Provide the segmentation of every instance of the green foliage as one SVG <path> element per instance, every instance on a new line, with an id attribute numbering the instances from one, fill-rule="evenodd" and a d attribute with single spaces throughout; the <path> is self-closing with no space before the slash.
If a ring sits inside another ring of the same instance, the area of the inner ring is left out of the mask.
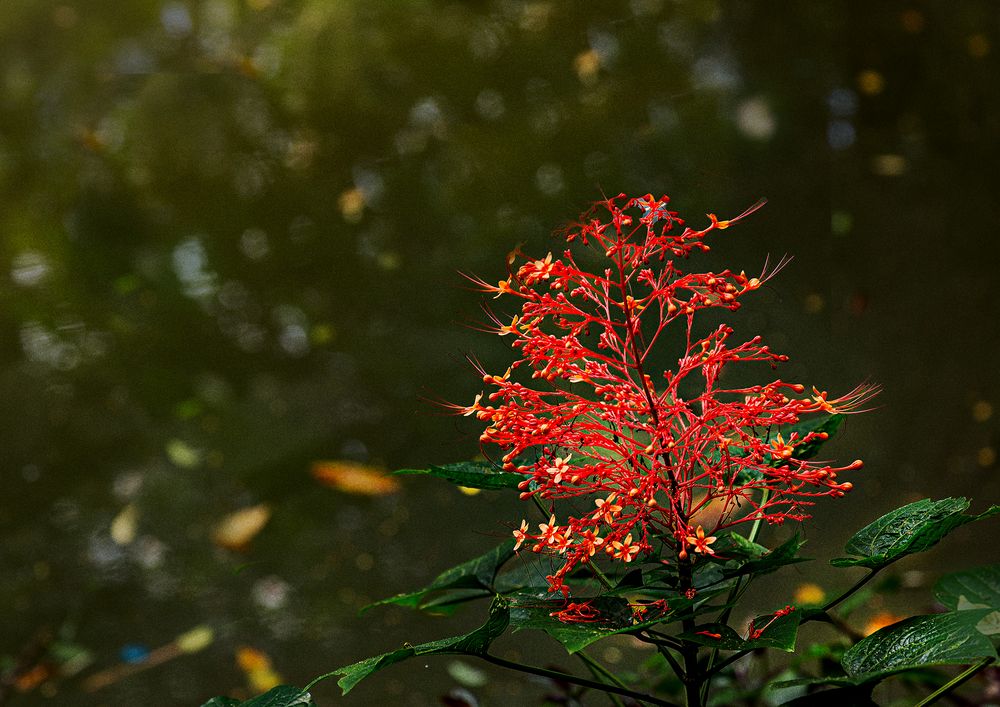
<path id="1" fill-rule="evenodd" d="M 884 628 L 861 640 L 844 654 L 842 664 L 848 675 L 855 681 L 868 681 L 874 676 L 884 676 L 895 672 L 938 665 L 961 665 L 997 655 L 989 639 L 976 630 L 976 625 L 990 610 L 968 610 L 935 615 L 913 617 Z"/>
<path id="2" fill-rule="evenodd" d="M 939 501 L 923 499 L 888 513 L 856 533 L 847 543 L 845 551 L 855 557 L 834 559 L 831 564 L 838 567 L 860 566 L 875 569 L 882 568 L 910 554 L 924 551 L 933 546 L 954 529 L 973 521 L 988 517 L 1000 512 L 1000 506 L 993 506 L 980 515 L 967 515 L 963 513 L 970 505 L 966 498 L 947 498 Z"/>
<path id="3" fill-rule="evenodd" d="M 459 486 L 488 490 L 513 489 L 527 477 L 498 469 L 494 465 L 488 462 L 468 461 L 428 467 L 428 469 L 405 469 L 394 472 L 395 474 L 414 475 L 425 475 L 441 478 Z"/>
<path id="4" fill-rule="evenodd" d="M 953 610 L 962 608 L 963 600 L 974 606 L 969 608 L 985 608 L 1000 609 L 1000 563 L 952 573 L 941 578 L 934 587 L 934 593 L 939 602 Z"/>
<path id="5" fill-rule="evenodd" d="M 497 596 L 491 605 L 489 619 L 483 626 L 466 635 L 434 641 L 413 646 L 409 645 L 395 651 L 366 659 L 354 664 L 337 669 L 330 675 L 340 675 L 338 683 L 345 695 L 362 680 L 377 671 L 415 656 L 438 654 L 451 654 L 484 655 L 491 643 L 505 631 L 510 621 L 510 613 L 507 599 Z"/>
<path id="6" fill-rule="evenodd" d="M 439 610 L 443 607 L 485 596 L 495 594 L 494 583 L 499 568 L 514 556 L 514 548 L 515 541 L 511 538 L 484 554 L 442 573 L 430 584 L 419 590 L 384 599 L 367 606 L 364 610 L 380 605 L 393 604 L 414 608 L 435 608 Z M 445 592 L 444 596 L 430 602 L 426 601 L 428 595 Z M 447 592 L 447 590 L 482 590 L 478 592 Z"/>
<path id="7" fill-rule="evenodd" d="M 283 685 L 276 687 L 261 695 L 246 701 L 240 701 L 233 698 L 223 697 L 216 697 L 203 704 L 202 707 L 317 707 L 312 700 L 309 692 L 292 686 Z"/>
<path id="8" fill-rule="evenodd" d="M 762 648 L 770 648 L 790 652 L 794 651 L 798 629 L 802 616 L 802 612 L 794 611 L 786 615 L 776 618 L 769 624 L 771 616 L 757 617 L 754 621 L 755 625 L 766 627 L 758 638 L 745 639 L 732 628 L 724 624 L 712 623 L 698 626 L 695 631 L 681 633 L 678 637 L 689 642 L 726 651 L 743 651 Z"/>

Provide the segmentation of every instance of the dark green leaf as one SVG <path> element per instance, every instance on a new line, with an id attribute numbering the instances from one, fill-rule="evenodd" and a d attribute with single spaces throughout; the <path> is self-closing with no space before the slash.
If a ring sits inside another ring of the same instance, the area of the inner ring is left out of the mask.
<path id="1" fill-rule="evenodd" d="M 393 474 L 420 475 L 427 475 L 442 478 L 462 487 L 492 490 L 510 488 L 517 488 L 518 484 L 528 478 L 523 475 L 504 471 L 487 462 L 468 461 L 435 466 L 423 470 L 411 469 L 398 470 Z"/>
<path id="2" fill-rule="evenodd" d="M 944 576 L 936 584 L 934 590 L 935 595 L 940 602 L 951 609 L 965 608 L 959 605 L 963 596 L 968 604 L 979 605 L 971 608 L 987 608 L 1000 609 L 1000 563 L 958 572 Z"/>
<path id="3" fill-rule="evenodd" d="M 740 651 L 759 648 L 771 648 L 789 652 L 794 650 L 798 627 L 801 619 L 801 611 L 793 611 L 788 614 L 771 620 L 774 614 L 758 617 L 754 620 L 755 626 L 767 626 L 758 638 L 750 640 L 744 639 L 731 627 L 721 624 L 709 624 L 698 626 L 695 631 L 680 634 L 680 638 L 698 644 L 729 651 Z"/>
<path id="4" fill-rule="evenodd" d="M 515 539 L 510 538 L 486 553 L 440 574 L 432 583 L 417 591 L 398 595 L 378 601 L 365 607 L 363 611 L 379 605 L 394 604 L 414 608 L 427 608 L 492 595 L 494 591 L 493 585 L 499 568 L 514 556 Z M 447 590 L 463 590 L 459 593 L 430 602 L 426 599 L 428 595 Z M 483 590 L 478 593 L 467 590 Z"/>
<path id="5" fill-rule="evenodd" d="M 786 442 L 791 443 L 792 432 L 796 434 L 796 439 L 801 439 L 810 433 L 826 433 L 827 439 L 815 438 L 809 441 L 795 446 L 792 457 L 796 459 L 805 460 L 815 457 L 824 443 L 837 432 L 845 419 L 844 415 L 835 414 L 824 417 L 816 418 L 800 422 L 781 430 Z"/>
<path id="6" fill-rule="evenodd" d="M 742 564 L 735 570 L 726 570 L 726 576 L 731 577 L 748 574 L 753 575 L 763 575 L 774 571 L 786 565 L 809 561 L 809 558 L 798 557 L 798 552 L 805 543 L 797 533 L 777 547 L 756 559 L 752 559 Z"/>
<path id="7" fill-rule="evenodd" d="M 660 624 L 674 622 L 709 610 L 715 611 L 723 607 L 710 607 L 705 603 L 707 599 L 726 590 L 701 593 L 693 600 L 671 593 L 668 600 L 669 609 L 666 613 L 654 614 L 644 621 L 637 621 L 632 611 L 630 601 L 625 598 L 607 595 L 584 600 L 601 614 L 594 621 L 569 623 L 560 621 L 554 614 L 567 607 L 565 601 L 544 596 L 520 595 L 513 599 L 511 607 L 511 624 L 515 630 L 532 629 L 542 630 L 561 643 L 569 653 L 574 653 L 601 639 L 618 634 L 627 633 Z"/>
<path id="8" fill-rule="evenodd" d="M 282 685 L 274 688 L 263 694 L 246 701 L 242 702 L 233 698 L 223 697 L 216 697 L 203 704 L 202 707 L 316 707 L 309 693 L 297 687 Z"/>
<path id="9" fill-rule="evenodd" d="M 347 694 L 356 684 L 373 673 L 384 668 L 415 656 L 449 654 L 483 655 L 493 641 L 505 631 L 510 621 L 510 613 L 507 600 L 498 596 L 494 600 L 490 608 L 490 617 L 483 626 L 468 634 L 413 646 L 409 645 L 395 651 L 366 659 L 357 663 L 337 669 L 331 674 L 343 676 L 338 680 L 338 685 L 342 688 L 343 694 Z"/>
<path id="10" fill-rule="evenodd" d="M 845 551 L 855 557 L 835 559 L 830 563 L 837 567 L 861 566 L 873 569 L 881 568 L 907 555 L 926 550 L 934 545 L 952 530 L 967 523 L 1000 513 L 1000 506 L 993 506 L 980 515 L 966 515 L 962 512 L 968 508 L 970 502 L 964 498 L 947 498 L 939 501 L 924 499 L 895 510 L 878 519 L 855 534 L 846 545 Z"/>
<path id="11" fill-rule="evenodd" d="M 984 609 L 914 617 L 882 629 L 858 642 L 843 655 L 842 664 L 848 675 L 856 680 L 867 675 L 889 673 L 935 665 L 968 664 L 987 657 L 996 657 L 996 652 L 988 638 L 976 630 L 976 624 L 991 611 Z"/>

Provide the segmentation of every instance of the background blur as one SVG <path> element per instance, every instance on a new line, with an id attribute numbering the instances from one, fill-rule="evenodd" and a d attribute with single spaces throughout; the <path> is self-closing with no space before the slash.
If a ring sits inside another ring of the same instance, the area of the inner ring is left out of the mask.
<path id="1" fill-rule="evenodd" d="M 787 3 L 645 0 L 581 3 L 549 1 L 157 0 L 6 0 L 0 4 L 0 605 L 0 668 L 21 678 L 0 688 L 0 701 L 16 705 L 195 705 L 214 694 L 249 692 L 263 665 L 296 685 L 337 666 L 411 642 L 455 634 L 481 621 L 475 609 L 442 621 L 391 608 L 356 616 L 366 602 L 427 583 L 438 571 L 487 549 L 522 515 L 515 499 L 486 493 L 468 498 L 444 482 L 407 478 L 396 492 L 370 483 L 354 495 L 312 476 L 314 461 L 343 460 L 389 469 L 469 458 L 478 452 L 475 420 L 443 416 L 427 398 L 467 403 L 481 387 L 466 354 L 502 372 L 510 354 L 503 341 L 475 331 L 480 301 L 458 271 L 498 280 L 513 246 L 541 255 L 557 246 L 548 233 L 604 193 L 671 193 L 674 207 L 697 225 L 708 211 L 731 217 L 765 195 L 768 207 L 718 238 L 696 265 L 759 272 L 766 256 L 795 255 L 795 261 L 733 319 L 739 334 L 757 334 L 792 358 L 782 376 L 840 393 L 867 379 L 884 386 L 878 411 L 851 419 L 830 454 L 867 461 L 851 496 L 821 505 L 805 530 L 816 563 L 791 569 L 781 591 L 818 576 L 854 530 L 885 511 L 922 496 L 970 495 L 979 509 L 998 498 L 998 225 L 1000 221 L 1000 15 L 993 1 Z M 343 704 L 430 704 L 461 681 L 494 705 L 536 699 L 542 688 L 501 672 L 439 659 L 396 667 L 361 685 Z M 910 586 L 955 567 L 999 558 L 994 525 L 959 530 L 941 549 L 904 563 Z M 212 628 L 215 641 L 196 656 L 160 648 L 198 625 Z M 131 677 L 121 666 L 152 651 L 164 663 Z M 321 704 L 341 704 L 332 680 L 315 689 Z M 237 526 L 227 538 L 217 528 L 226 516 Z"/>

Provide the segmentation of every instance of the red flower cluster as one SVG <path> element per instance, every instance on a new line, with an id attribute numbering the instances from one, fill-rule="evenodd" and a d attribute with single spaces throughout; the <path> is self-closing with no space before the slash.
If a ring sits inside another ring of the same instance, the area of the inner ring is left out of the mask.
<path id="1" fill-rule="evenodd" d="M 821 496 L 842 496 L 852 485 L 838 480 L 839 472 L 860 468 L 860 461 L 841 467 L 797 459 L 795 449 L 825 436 L 823 432 L 792 433 L 786 438 L 768 431 L 791 426 L 808 414 L 853 411 L 876 391 L 863 386 L 840 398 L 829 399 L 826 393 L 779 380 L 747 387 L 726 387 L 722 382 L 724 368 L 740 362 L 780 363 L 788 358 L 773 352 L 756 337 L 742 343 L 730 343 L 733 330 L 724 324 L 701 334 L 695 328 L 696 313 L 709 308 L 738 309 L 742 296 L 757 289 L 785 263 L 756 277 L 730 272 L 687 273 L 678 264 L 695 251 L 707 251 L 706 235 L 725 229 L 759 208 L 759 204 L 730 221 L 709 214 L 707 227 L 695 231 L 668 208 L 668 198 L 616 196 L 598 203 L 561 233 L 570 245 L 595 250 L 602 264 L 588 269 L 569 246 L 561 256 L 526 261 L 496 286 L 474 279 L 484 292 L 520 300 L 520 312 L 508 320 L 493 316 L 493 332 L 510 337 L 520 356 L 503 375 L 482 374 L 491 391 L 460 410 L 487 423 L 480 441 L 503 449 L 503 468 L 524 475 L 521 496 L 550 503 L 551 517 L 531 533 L 526 522 L 513 532 L 519 543 L 560 558 L 562 565 L 548 578 L 551 590 L 567 594 L 566 573 L 600 554 L 628 563 L 638 556 L 677 557 L 685 562 L 713 552 L 714 533 L 739 523 L 760 520 L 772 523 L 805 518 L 804 508 Z M 676 367 L 654 377 L 648 367 L 668 325 L 673 323 L 684 337 Z M 559 499 L 571 501 L 560 521 L 550 502 Z"/>

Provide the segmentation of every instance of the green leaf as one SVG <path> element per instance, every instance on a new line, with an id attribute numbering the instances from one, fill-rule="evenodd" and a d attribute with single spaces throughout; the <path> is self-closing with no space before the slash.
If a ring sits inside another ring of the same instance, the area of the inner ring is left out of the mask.
<path id="1" fill-rule="evenodd" d="M 413 475 L 426 475 L 442 478 L 462 487 L 492 490 L 510 488 L 517 488 L 518 484 L 528 478 L 524 475 L 508 472 L 498 469 L 491 462 L 468 461 L 435 466 L 423 470 L 413 469 L 404 469 L 393 472 L 394 474 Z"/>
<path id="2" fill-rule="evenodd" d="M 975 608 L 987 608 L 1000 609 L 1000 563 L 957 572 L 943 577 L 938 581 L 934 588 L 934 594 L 940 602 L 949 608 L 954 610 L 959 608 L 960 600 L 964 597 L 967 602 L 981 606 Z"/>
<path id="3" fill-rule="evenodd" d="M 959 497 L 935 501 L 924 499 L 895 510 L 883 516 L 856 533 L 846 545 L 845 551 L 855 557 L 834 559 L 830 563 L 837 567 L 860 566 L 878 570 L 907 555 L 929 549 L 954 529 L 967 523 L 1000 513 L 1000 506 L 993 506 L 980 515 L 966 515 L 962 512 L 970 506 L 967 499 Z"/>
<path id="4" fill-rule="evenodd" d="M 794 444 L 792 459 L 807 460 L 816 456 L 824 443 L 835 434 L 845 419 L 844 415 L 836 414 L 819 416 L 771 431 L 765 436 L 760 437 L 766 442 L 774 439 L 779 432 L 787 442 Z M 763 474 L 759 471 L 742 470 L 737 476 L 737 483 L 743 483 L 762 480 Z M 813 432 L 826 433 L 828 438 L 822 439 L 817 438 L 804 443 L 799 442 L 804 436 Z M 729 453 L 734 457 L 741 457 L 745 455 L 744 450 L 736 445 L 729 448 Z M 719 460 L 719 452 L 714 452 L 707 457 L 712 464 Z M 772 466 L 779 466 L 787 462 L 779 458 L 772 462 Z M 795 439 L 791 440 L 794 433 Z"/>
<path id="5" fill-rule="evenodd" d="M 795 446 L 792 456 L 794 459 L 805 460 L 815 457 L 824 443 L 838 431 L 845 419 L 845 415 L 833 414 L 825 417 L 815 418 L 801 422 L 783 429 L 782 433 L 786 442 L 790 440 L 792 433 L 797 433 L 797 439 L 802 439 L 807 433 L 827 433 L 827 439 L 817 438 Z"/>
<path id="6" fill-rule="evenodd" d="M 569 623 L 561 621 L 552 614 L 566 608 L 566 602 L 561 599 L 554 599 L 541 595 L 522 594 L 514 597 L 511 606 L 511 624 L 516 631 L 528 629 L 542 630 L 563 645 L 567 652 L 572 654 L 608 636 L 631 632 L 660 624 L 673 622 L 698 614 L 702 611 L 717 610 L 722 607 L 708 607 L 705 603 L 708 598 L 726 592 L 725 588 L 717 591 L 700 593 L 696 599 L 690 600 L 685 597 L 670 593 L 668 610 L 645 621 L 636 621 L 629 600 L 622 597 L 606 595 L 578 601 L 584 601 L 599 612 L 600 616 L 593 621 L 580 623 Z"/>
<path id="7" fill-rule="evenodd" d="M 484 655 L 492 642 L 504 632 L 510 623 L 510 611 L 506 598 L 496 596 L 491 606 L 489 619 L 483 626 L 468 634 L 417 645 L 408 645 L 395 651 L 370 658 L 336 670 L 330 675 L 341 675 L 338 684 L 345 695 L 362 680 L 377 671 L 412 657 L 437 654 L 451 654 Z"/>
<path id="8" fill-rule="evenodd" d="M 495 593 L 493 586 L 499 568 L 515 555 L 514 548 L 515 540 L 511 538 L 484 554 L 446 571 L 437 576 L 433 582 L 419 590 L 386 598 L 364 607 L 364 611 L 379 605 L 394 604 L 414 608 L 424 608 L 439 607 L 457 601 L 466 601 L 491 595 Z M 451 594 L 434 601 L 427 601 L 427 595 L 448 590 L 463 590 L 460 595 Z M 466 590 L 482 590 L 481 594 Z"/>
<path id="9" fill-rule="evenodd" d="M 263 694 L 249 700 L 242 702 L 233 698 L 223 697 L 216 697 L 203 704 L 202 707 L 317 707 L 311 698 L 310 693 L 294 686 L 282 685 L 274 688 Z"/>
<path id="10" fill-rule="evenodd" d="M 801 611 L 793 611 L 772 621 L 773 614 L 759 617 L 754 620 L 755 625 L 767 627 L 759 637 L 751 640 L 744 639 L 732 628 L 723 624 L 709 624 L 698 626 L 695 631 L 680 634 L 679 638 L 698 644 L 729 651 L 740 651 L 761 648 L 771 648 L 789 652 L 794 651 L 798 627 L 802 617 Z"/>
<path id="11" fill-rule="evenodd" d="M 1000 565 L 990 565 L 954 573 L 941 578 L 935 586 L 934 593 L 940 602 L 951 609 L 962 611 L 973 609 L 992 609 L 989 614 L 977 624 L 977 630 L 989 636 L 1000 636 Z"/>
<path id="12" fill-rule="evenodd" d="M 798 552 L 806 542 L 796 533 L 777 547 L 756 559 L 752 559 L 742 564 L 735 570 L 727 570 L 725 574 L 729 577 L 748 574 L 758 576 L 772 572 L 784 566 L 797 563 L 810 561 L 810 558 L 803 558 L 798 556 Z"/>
<path id="13" fill-rule="evenodd" d="M 842 664 L 848 675 L 856 680 L 866 677 L 937 665 L 969 664 L 987 657 L 996 657 L 996 651 L 988 638 L 976 630 L 976 624 L 989 613 L 990 609 L 983 609 L 913 617 L 882 629 L 858 642 L 843 655 Z"/>

